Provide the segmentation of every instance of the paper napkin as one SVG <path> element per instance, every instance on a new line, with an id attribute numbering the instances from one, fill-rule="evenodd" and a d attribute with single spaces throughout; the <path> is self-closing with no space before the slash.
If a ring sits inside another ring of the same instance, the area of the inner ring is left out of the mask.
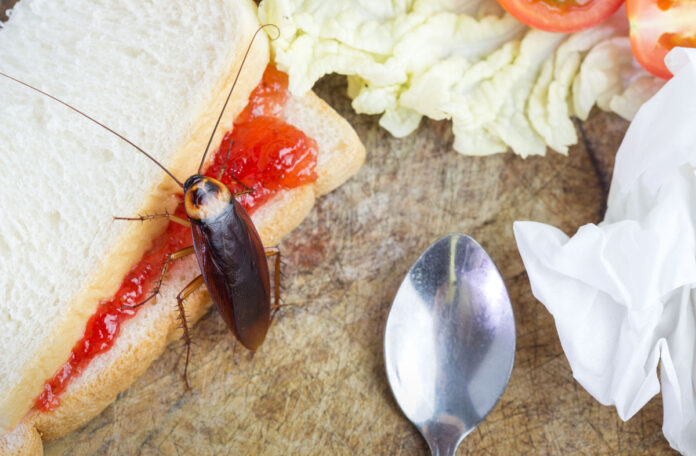
<path id="1" fill-rule="evenodd" d="M 553 314 L 561 342 L 576 379 L 602 404 L 615 405 L 621 418 L 626 421 L 662 389 L 664 410 L 663 432 L 672 446 L 683 453 L 696 455 L 696 406 L 694 391 L 696 332 L 696 49 L 676 48 L 667 55 L 666 62 L 674 76 L 654 97 L 644 104 L 630 126 L 617 154 L 605 220 L 597 225 L 584 225 L 571 239 L 555 227 L 533 222 L 515 222 L 514 229 L 517 244 L 529 276 L 534 295 Z"/>

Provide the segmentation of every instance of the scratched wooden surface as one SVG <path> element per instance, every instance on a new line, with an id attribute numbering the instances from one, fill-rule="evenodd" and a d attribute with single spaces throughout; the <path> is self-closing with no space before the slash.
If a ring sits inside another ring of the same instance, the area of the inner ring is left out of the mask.
<path id="1" fill-rule="evenodd" d="M 234 341 L 216 312 L 209 312 L 192 331 L 195 344 L 190 371 L 193 392 L 184 393 L 176 366 L 182 352 L 176 343 L 112 405 L 82 429 L 45 446 L 47 455 L 292 454 L 426 454 L 425 442 L 400 413 L 387 385 L 382 354 L 383 328 L 391 301 L 408 267 L 433 240 L 449 232 L 469 233 L 479 240 L 500 268 L 513 302 L 518 334 L 516 358 L 509 386 L 493 413 L 461 444 L 458 455 L 512 454 L 673 454 L 661 433 L 662 412 L 659 396 L 628 422 L 623 424 L 613 408 L 601 406 L 575 382 L 559 342 L 551 316 L 533 296 L 510 229 L 514 220 L 529 219 L 550 223 L 570 234 L 582 224 L 601 220 L 615 151 L 628 124 L 613 116 L 595 112 L 589 121 L 578 125 L 583 140 L 566 157 L 556 154 L 524 160 L 510 154 L 479 158 L 460 156 L 451 150 L 452 136 L 448 122 L 424 121 L 416 133 L 404 140 L 394 139 L 378 127 L 376 117 L 354 115 L 345 96 L 345 79 L 331 76 L 319 82 L 316 91 L 352 123 L 368 149 L 368 161 L 355 178 L 318 202 L 308 219 L 280 245 L 285 257 L 285 307 L 272 327 L 269 338 L 252 360 Z M 0 0 L 0 17 L 9 0 Z"/>
<path id="2" fill-rule="evenodd" d="M 81 430 L 46 446 L 47 455 L 110 454 L 426 454 L 425 442 L 399 412 L 387 386 L 382 355 L 383 328 L 390 303 L 406 271 L 424 248 L 444 233 L 457 231 L 471 234 L 481 242 L 499 266 L 512 298 L 518 330 L 516 361 L 509 386 L 494 412 L 463 443 L 458 454 L 671 454 L 661 432 L 661 403 L 658 397 L 628 423 L 621 422 L 613 408 L 601 406 L 575 382 L 561 348 L 551 316 L 533 297 L 510 230 L 514 219 L 545 221 L 572 233 L 581 224 L 600 221 L 615 152 L 627 123 L 599 112 L 579 128 L 585 139 L 567 157 L 552 153 L 546 157 L 523 160 L 511 154 L 480 158 L 462 157 L 451 150 L 452 138 L 449 123 L 426 121 L 414 135 L 404 140 L 394 139 L 379 128 L 375 117 L 353 115 L 345 95 L 345 79 L 333 76 L 322 81 L 316 90 L 353 124 L 369 151 L 368 161 L 356 177 L 317 204 L 308 219 L 283 242 L 286 303 L 293 305 L 282 312 L 262 349 L 252 359 L 235 343 L 217 314 L 211 311 L 192 332 L 196 344 L 191 369 L 192 392 L 184 395 L 179 375 L 172 372 L 182 352 L 174 346 L 108 409 Z"/>

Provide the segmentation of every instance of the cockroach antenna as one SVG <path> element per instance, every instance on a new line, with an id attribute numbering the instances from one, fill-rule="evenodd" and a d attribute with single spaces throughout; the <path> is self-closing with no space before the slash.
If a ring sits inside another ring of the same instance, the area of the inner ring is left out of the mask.
<path id="1" fill-rule="evenodd" d="M 264 341 L 271 322 L 270 316 L 271 310 L 279 308 L 281 255 L 279 248 L 265 248 L 251 218 L 235 197 L 252 191 L 233 175 L 233 179 L 246 190 L 233 194 L 225 184 L 211 177 L 199 175 L 215 133 L 255 38 L 264 27 L 273 26 L 280 36 L 280 31 L 276 25 L 263 25 L 256 30 L 248 47 L 203 155 L 198 173 L 189 177 L 185 186 L 161 164 L 135 144 L 93 118 L 51 95 L 1 72 L 0 75 L 27 87 L 60 103 L 95 123 L 125 141 L 150 159 L 169 175 L 184 191 L 183 208 L 187 217 L 172 214 L 168 212 L 132 217 L 113 217 L 117 220 L 142 221 L 163 218 L 189 228 L 193 244 L 170 253 L 165 251 L 166 260 L 149 296 L 137 304 L 121 306 L 130 309 L 140 307 L 158 295 L 169 266 L 172 261 L 191 255 L 197 256 L 200 273 L 176 295 L 176 306 L 185 344 L 187 348 L 183 377 L 186 389 L 190 389 L 187 374 L 190 357 L 191 337 L 184 306 L 184 300 L 202 286 L 207 288 L 210 296 L 236 338 L 253 353 Z M 271 306 L 271 283 L 267 257 L 275 256 L 275 270 L 274 283 L 275 305 Z"/>
<path id="2" fill-rule="evenodd" d="M 98 125 L 110 132 L 130 145 L 143 154 L 163 170 L 167 174 L 183 189 L 183 185 L 175 176 L 153 157 L 127 138 L 90 116 L 67 103 L 50 94 L 43 91 L 33 86 L 0 71 L 0 75 L 22 85 L 43 95 L 63 105 Z"/>
<path id="3" fill-rule="evenodd" d="M 276 37 L 271 37 L 272 41 L 276 39 L 280 36 L 280 30 L 276 24 L 264 24 L 259 27 L 254 34 L 241 62 L 240 66 L 222 109 L 211 134 L 203 155 L 197 172 L 200 174 L 214 136 L 235 87 L 245 62 L 256 37 L 260 31 L 266 27 L 274 27 L 277 33 Z"/>

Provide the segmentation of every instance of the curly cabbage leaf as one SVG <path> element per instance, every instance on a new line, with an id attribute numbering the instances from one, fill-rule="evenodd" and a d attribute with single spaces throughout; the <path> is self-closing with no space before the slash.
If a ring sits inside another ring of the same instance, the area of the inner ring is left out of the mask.
<path id="1" fill-rule="evenodd" d="M 280 37 L 271 44 L 277 67 L 289 73 L 289 89 L 296 94 L 305 93 L 324 74 L 336 73 L 348 75 L 348 91 L 354 109 L 360 113 L 381 114 L 379 124 L 395 136 L 403 137 L 417 129 L 423 115 L 438 120 L 451 119 L 455 138 L 453 148 L 463 154 L 484 155 L 512 150 L 521 156 L 544 155 L 548 147 L 563 154 L 578 140 L 571 115 L 586 119 L 594 105 L 630 118 L 644 100 L 662 85 L 635 66 L 626 38 L 627 24 L 623 12 L 597 27 L 569 35 L 548 33 L 529 29 L 502 10 L 495 0 L 263 0 L 259 7 L 260 21 L 280 26 Z"/>

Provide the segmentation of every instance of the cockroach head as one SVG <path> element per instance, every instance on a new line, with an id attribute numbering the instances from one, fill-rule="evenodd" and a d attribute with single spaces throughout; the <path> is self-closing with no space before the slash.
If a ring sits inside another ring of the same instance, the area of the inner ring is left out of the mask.
<path id="1" fill-rule="evenodd" d="M 184 205 L 187 216 L 194 222 L 199 223 L 216 218 L 228 210 L 232 202 L 233 196 L 227 186 L 221 182 L 211 177 L 195 174 L 187 179 L 184 185 Z"/>

